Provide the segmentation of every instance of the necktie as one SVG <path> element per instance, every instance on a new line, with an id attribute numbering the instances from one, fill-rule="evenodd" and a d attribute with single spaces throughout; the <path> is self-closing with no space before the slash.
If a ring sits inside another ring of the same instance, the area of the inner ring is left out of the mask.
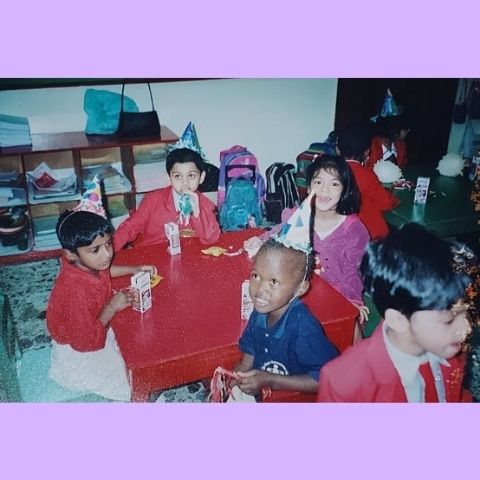
<path id="1" fill-rule="evenodd" d="M 434 378 L 429 361 L 425 363 L 420 365 L 419 371 L 423 378 L 425 383 L 425 403 L 438 403 L 438 398 L 435 384 L 435 380 Z"/>

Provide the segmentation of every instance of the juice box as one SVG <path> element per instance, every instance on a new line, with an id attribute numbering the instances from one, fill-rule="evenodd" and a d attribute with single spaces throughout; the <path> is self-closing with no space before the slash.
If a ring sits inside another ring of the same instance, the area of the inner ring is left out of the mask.
<path id="1" fill-rule="evenodd" d="M 415 190 L 414 203 L 417 204 L 426 204 L 428 193 L 430 178 L 428 177 L 418 177 L 416 186 Z"/>
<path id="2" fill-rule="evenodd" d="M 249 293 L 249 289 L 250 281 L 246 280 L 242 283 L 241 296 L 241 320 L 248 320 L 252 312 L 254 307 L 253 302 Z"/>
<path id="3" fill-rule="evenodd" d="M 175 255 L 181 253 L 180 237 L 178 225 L 174 222 L 170 222 L 165 224 L 164 229 L 165 227 L 165 232 L 169 242 L 168 250 L 171 255 Z"/>
<path id="4" fill-rule="evenodd" d="M 143 271 L 138 273 L 131 277 L 131 286 L 138 291 L 138 301 L 133 302 L 133 309 L 142 313 L 151 308 L 152 306 L 152 302 L 150 280 L 150 273 L 147 271 Z"/>

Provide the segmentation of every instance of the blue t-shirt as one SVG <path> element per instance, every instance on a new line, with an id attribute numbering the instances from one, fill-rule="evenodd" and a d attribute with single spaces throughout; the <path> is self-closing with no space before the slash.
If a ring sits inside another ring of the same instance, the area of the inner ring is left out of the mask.
<path id="1" fill-rule="evenodd" d="M 242 352 L 250 354 L 254 357 L 253 368 L 284 375 L 300 375 L 308 373 L 313 379 L 318 380 L 320 367 L 338 355 L 337 351 L 327 338 L 319 322 L 299 299 L 295 299 L 277 323 L 271 329 L 267 325 L 267 315 L 259 313 L 255 310 L 251 314 L 249 321 L 239 341 L 239 346 Z"/>

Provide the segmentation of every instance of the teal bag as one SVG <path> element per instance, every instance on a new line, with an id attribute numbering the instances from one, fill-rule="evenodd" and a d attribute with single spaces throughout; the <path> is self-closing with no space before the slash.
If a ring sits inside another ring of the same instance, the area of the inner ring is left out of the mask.
<path id="1" fill-rule="evenodd" d="M 262 217 L 256 189 L 253 182 L 250 178 L 240 177 L 229 180 L 226 192 L 226 198 L 220 209 L 220 224 L 223 231 L 233 231 L 247 228 L 249 224 L 249 220 L 254 219 L 256 225 L 260 225 Z"/>
<path id="2" fill-rule="evenodd" d="M 121 108 L 121 95 L 117 93 L 106 90 L 86 89 L 84 97 L 84 110 L 87 115 L 87 121 L 85 129 L 85 134 L 96 134 L 107 135 L 116 133 L 119 121 L 119 115 Z M 139 110 L 134 100 L 124 95 L 124 100 L 123 111 L 128 112 L 138 112 Z"/>

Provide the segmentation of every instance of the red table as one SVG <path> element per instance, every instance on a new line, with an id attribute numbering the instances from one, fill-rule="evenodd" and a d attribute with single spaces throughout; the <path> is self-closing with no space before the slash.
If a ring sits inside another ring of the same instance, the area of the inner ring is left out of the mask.
<path id="1" fill-rule="evenodd" d="M 242 282 L 249 278 L 251 262 L 245 253 L 230 257 L 223 255 L 218 257 L 202 254 L 201 250 L 207 248 L 194 238 L 181 238 L 181 255 L 170 256 L 164 243 L 154 247 L 136 248 L 119 252 L 115 259 L 115 264 L 154 264 L 164 278 L 152 291 L 153 307 L 143 315 L 128 308 L 117 314 L 112 323 L 117 340 L 129 372 L 132 388 L 132 401 L 147 401 L 150 393 L 210 377 L 217 366 L 231 368 L 240 357 L 237 340 L 246 324 L 240 316 Z M 326 333 L 340 351 L 352 343 L 354 322 L 357 311 L 355 307 L 325 282 L 317 277 L 313 284 L 311 292 L 304 298 L 312 311 L 321 321 Z M 259 232 L 252 230 L 224 233 L 216 244 L 233 252 L 241 248 L 244 240 Z M 115 289 L 129 285 L 129 277 L 113 279 Z"/>

